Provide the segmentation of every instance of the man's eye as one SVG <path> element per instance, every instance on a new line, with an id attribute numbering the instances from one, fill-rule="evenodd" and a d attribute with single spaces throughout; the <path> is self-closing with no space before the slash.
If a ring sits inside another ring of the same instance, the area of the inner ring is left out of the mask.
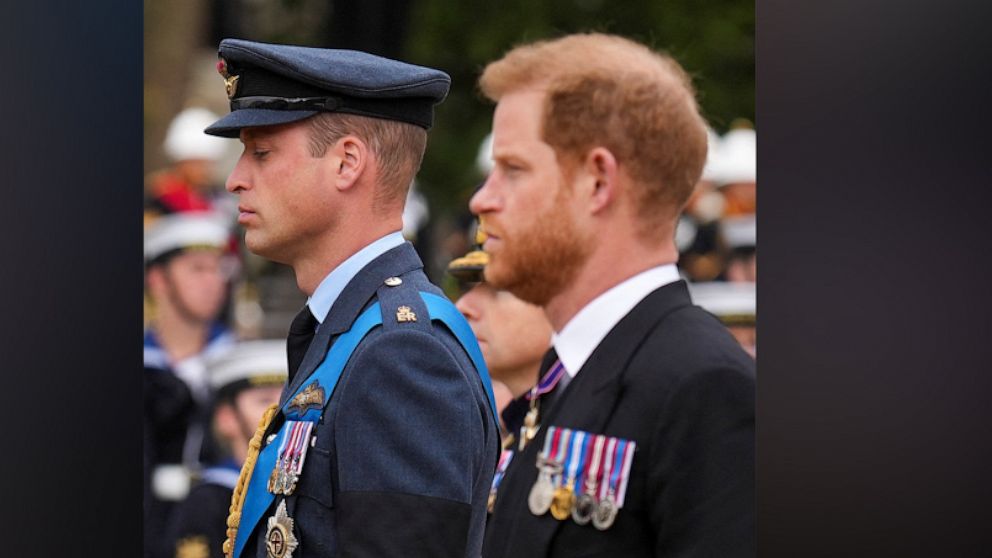
<path id="1" fill-rule="evenodd" d="M 260 160 L 265 158 L 268 155 L 269 151 L 267 150 L 254 150 L 252 153 L 253 157 Z"/>

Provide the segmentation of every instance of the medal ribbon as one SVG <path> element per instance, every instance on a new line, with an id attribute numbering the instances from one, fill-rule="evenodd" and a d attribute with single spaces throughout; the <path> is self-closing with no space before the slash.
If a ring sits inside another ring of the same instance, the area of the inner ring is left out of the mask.
<path id="1" fill-rule="evenodd" d="M 586 432 L 583 442 L 579 462 L 578 470 L 573 487 L 573 491 L 577 494 L 583 492 L 584 480 L 587 474 L 588 464 L 591 458 L 589 449 L 595 437 L 595 436 Z"/>
<path id="2" fill-rule="evenodd" d="M 501 483 L 507 468 L 514 455 L 514 451 L 508 449 L 502 451 L 492 483 L 491 487 L 491 491 L 496 491 Z"/>
<path id="3" fill-rule="evenodd" d="M 553 485 L 557 488 L 563 484 L 564 480 L 564 474 L 565 461 L 568 456 L 568 452 L 572 438 L 573 432 L 571 429 L 563 428 L 561 431 L 561 439 L 554 461 L 558 464 L 562 466 L 562 471 L 553 478 Z"/>
<path id="4" fill-rule="evenodd" d="M 541 395 L 549 392 L 555 388 L 565 372 L 564 366 L 559 358 L 551 367 L 540 380 L 536 386 L 534 386 L 526 396 L 526 399 L 532 400 Z"/>
<path id="5" fill-rule="evenodd" d="M 613 492 L 614 498 L 616 495 L 616 489 L 618 478 L 619 478 L 623 462 L 624 453 L 624 449 L 629 443 L 625 440 L 618 440 L 618 442 L 613 463 L 611 468 L 611 472 L 609 482 L 609 492 Z"/>
<path id="6" fill-rule="evenodd" d="M 310 435 L 313 429 L 314 423 L 306 421 L 302 421 L 296 425 L 296 434 L 293 441 L 293 451 L 291 455 L 291 460 L 288 469 L 290 473 L 298 476 L 302 471 L 310 440 Z"/>
<path id="7" fill-rule="evenodd" d="M 602 453 L 605 442 L 605 436 L 601 435 L 595 435 L 593 448 L 591 458 L 591 463 L 588 469 L 584 474 L 584 482 L 587 486 L 587 491 L 591 494 L 595 495 L 598 484 L 598 475 L 600 471 L 600 465 L 602 458 Z"/>
<path id="8" fill-rule="evenodd" d="M 627 487 L 634 451 L 636 448 L 636 442 L 630 441 L 627 445 L 624 452 L 623 467 L 620 480 L 620 484 L 617 490 L 617 507 L 622 509 L 625 498 L 625 494 Z"/>
<path id="9" fill-rule="evenodd" d="M 608 491 L 609 480 L 611 473 L 611 467 L 613 463 L 613 457 L 615 454 L 617 439 L 609 436 L 604 449 L 603 458 L 597 499 L 601 501 L 605 499 Z"/>
<path id="10" fill-rule="evenodd" d="M 562 429 L 554 427 L 550 427 L 546 440 L 545 451 L 545 457 L 548 462 L 552 461 L 557 453 L 558 447 L 562 432 Z M 551 441 L 549 450 L 548 439 L 552 440 Z"/>
<path id="11" fill-rule="evenodd" d="M 568 448 L 572 433 L 571 429 L 563 428 L 556 433 L 561 436 L 555 436 L 561 440 L 556 439 L 555 448 L 552 450 L 554 455 L 553 460 L 560 465 L 564 465 L 564 461 L 567 455 Z"/>
<path id="12" fill-rule="evenodd" d="M 574 487 L 575 478 L 578 471 L 578 467 L 584 454 L 583 449 L 587 433 L 583 431 L 576 431 L 572 439 L 571 449 L 566 467 L 567 471 L 567 476 L 566 483 L 572 482 L 566 487 Z"/>

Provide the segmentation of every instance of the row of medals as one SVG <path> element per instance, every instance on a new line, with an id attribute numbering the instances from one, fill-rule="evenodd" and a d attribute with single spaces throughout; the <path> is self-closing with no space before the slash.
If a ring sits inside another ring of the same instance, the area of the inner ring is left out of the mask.
<path id="1" fill-rule="evenodd" d="M 269 477 L 267 490 L 274 495 L 288 496 L 294 492 L 300 477 L 308 448 L 314 440 L 311 436 L 314 423 L 307 421 L 287 421 L 285 425 L 286 435 L 279 449 L 277 461 Z M 276 514 L 268 520 L 266 539 L 267 558 L 292 558 L 292 553 L 299 544 L 293 532 L 294 522 L 287 512 L 285 499 L 278 504 Z"/>
<path id="2" fill-rule="evenodd" d="M 538 477 L 528 496 L 528 506 L 533 515 L 540 516 L 550 511 L 555 519 L 562 521 L 571 517 L 574 522 L 580 525 L 586 525 L 591 522 L 596 529 L 603 530 L 609 529 L 615 521 L 619 510 L 617 488 L 613 486 L 609 479 L 604 479 L 609 485 L 605 497 L 601 499 L 597 497 L 600 481 L 597 477 L 605 471 L 605 461 L 601 467 L 597 459 L 586 476 L 582 493 L 575 495 L 575 476 L 582 476 L 586 463 L 577 464 L 578 471 L 573 473 L 566 479 L 564 459 L 548 455 L 547 446 L 537 459 Z M 629 444 L 629 451 L 633 452 L 635 443 L 601 435 L 594 435 L 562 428 L 562 436 L 568 436 L 573 443 L 576 439 L 575 434 L 581 434 L 590 441 L 590 445 L 597 447 L 609 445 L 609 441 L 613 440 L 613 448 Z M 552 438 L 556 427 L 550 427 L 547 433 L 548 441 Z M 565 456 L 572 454 L 571 449 L 566 449 Z M 610 455 L 610 462 L 615 461 Z"/>

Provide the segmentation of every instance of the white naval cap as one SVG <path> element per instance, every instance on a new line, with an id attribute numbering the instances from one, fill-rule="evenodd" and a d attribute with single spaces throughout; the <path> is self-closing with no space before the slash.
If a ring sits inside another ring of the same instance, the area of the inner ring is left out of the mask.
<path id="1" fill-rule="evenodd" d="M 756 218 L 754 214 L 740 216 L 728 217 L 723 218 L 720 222 L 720 228 L 723 238 L 730 249 L 747 248 L 751 248 L 756 247 Z"/>
<path id="2" fill-rule="evenodd" d="M 207 365 L 209 386 L 216 392 L 225 389 L 237 389 L 265 385 L 280 385 L 286 381 L 288 369 L 285 340 L 258 340 L 241 342 L 209 359 Z"/>
<path id="3" fill-rule="evenodd" d="M 151 262 L 170 252 L 187 248 L 206 247 L 223 248 L 227 246 L 229 238 L 228 228 L 224 225 L 225 217 L 214 212 L 204 211 L 202 212 L 187 212 L 168 215 L 155 220 L 145 233 L 144 240 L 144 256 L 146 262 Z"/>
<path id="4" fill-rule="evenodd" d="M 729 325 L 736 325 L 753 324 L 756 316 L 756 284 L 752 282 L 715 282 L 688 283 L 688 287 L 693 302 Z"/>
<path id="5" fill-rule="evenodd" d="M 204 129 L 214 123 L 220 117 L 205 108 L 191 107 L 182 111 L 173 119 L 168 128 L 163 146 L 166 155 L 174 161 L 179 161 L 195 159 L 203 159 L 215 161 L 223 156 L 229 142 L 222 138 L 205 134 Z"/>
<path id="6" fill-rule="evenodd" d="M 719 136 L 711 127 L 707 126 L 707 156 L 700 180 L 711 182 L 718 182 L 720 171 L 721 141 Z"/>
<path id="7" fill-rule="evenodd" d="M 714 181 L 721 185 L 735 183 L 756 182 L 756 133 L 754 129 L 748 128 L 735 128 L 726 133 L 719 142 L 717 150 L 718 154 L 711 173 Z"/>

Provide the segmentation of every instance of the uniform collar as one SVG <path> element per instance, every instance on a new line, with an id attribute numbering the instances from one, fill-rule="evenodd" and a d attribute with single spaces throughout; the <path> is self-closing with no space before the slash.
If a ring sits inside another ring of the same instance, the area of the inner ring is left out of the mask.
<path id="1" fill-rule="evenodd" d="M 323 323 L 335 301 L 348 284 L 362 268 L 381 255 L 405 242 L 401 232 L 397 231 L 389 234 L 369 244 L 351 256 L 334 269 L 323 279 L 307 302 L 308 307 L 318 322 Z"/>
<path id="2" fill-rule="evenodd" d="M 552 343 L 569 376 L 574 377 L 584 365 L 594 350 L 619 321 L 650 293 L 665 285 L 672 283 L 680 279 L 676 264 L 665 264 L 642 272 L 618 284 L 596 297 L 579 311 L 561 330 L 552 334 Z"/>

